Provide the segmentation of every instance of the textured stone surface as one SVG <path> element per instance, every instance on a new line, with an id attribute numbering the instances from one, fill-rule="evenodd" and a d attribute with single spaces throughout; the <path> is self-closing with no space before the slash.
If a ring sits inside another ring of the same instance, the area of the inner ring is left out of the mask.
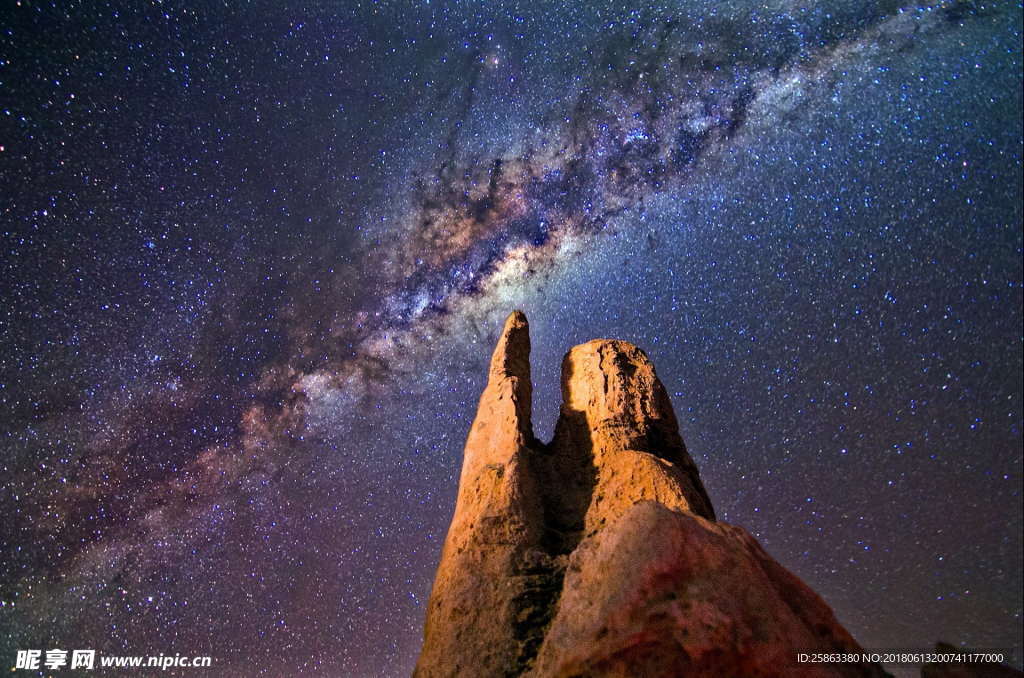
<path id="1" fill-rule="evenodd" d="M 571 349 L 562 364 L 562 407 L 551 444 L 539 443 L 532 434 L 528 327 L 525 317 L 517 311 L 508 317 L 491 362 L 489 378 L 466 444 L 457 502 L 428 607 L 424 644 L 416 671 L 416 676 L 594 676 L 885 676 L 878 666 L 795 665 L 796 652 L 860 650 L 819 596 L 777 563 L 742 529 L 717 522 L 696 468 L 681 439 L 671 404 L 646 354 L 626 341 L 595 340 Z"/>
<path id="2" fill-rule="evenodd" d="M 745 530 L 667 508 L 657 502 L 643 501 L 628 508 L 615 523 L 582 542 L 571 556 L 558 609 L 530 675 L 540 676 L 697 676 L 711 678 L 726 676 L 884 676 L 878 667 L 858 666 L 796 665 L 797 651 L 852 652 L 860 648 L 836 620 L 827 605 L 803 583 L 775 562 Z"/>
<path id="3" fill-rule="evenodd" d="M 532 589 L 545 584 L 534 581 L 520 561 L 533 544 L 540 542 L 543 520 L 540 495 L 529 469 L 531 452 L 535 452 L 530 419 L 531 395 L 528 328 L 525 316 L 517 312 L 508 317 L 491 361 L 488 381 L 466 444 L 455 513 L 447 536 L 428 607 L 424 644 L 415 674 L 421 676 L 479 675 L 500 676 L 517 674 L 525 665 L 522 639 L 517 635 L 523 598 L 528 598 Z M 537 626 L 547 621 L 538 619 Z"/>
<path id="4" fill-rule="evenodd" d="M 647 356 L 635 346 L 623 341 L 596 340 L 574 347 L 565 357 L 562 367 L 562 405 L 549 458 L 570 460 L 577 466 L 561 476 L 577 474 L 579 467 L 593 467 L 593 482 L 585 517 L 585 529 L 588 535 L 616 519 L 621 512 L 637 501 L 648 499 L 661 502 L 666 506 L 713 519 L 714 514 L 695 465 L 683 445 L 670 401 Z"/>

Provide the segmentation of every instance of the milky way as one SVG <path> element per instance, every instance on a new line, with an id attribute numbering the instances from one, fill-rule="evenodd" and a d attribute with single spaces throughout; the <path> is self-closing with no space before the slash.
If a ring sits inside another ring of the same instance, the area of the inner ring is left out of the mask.
<path id="1" fill-rule="evenodd" d="M 3 10 L 0 52 L 0 180 L 4 186 L 0 376 L 4 453 L 0 628 L 8 661 L 24 648 L 94 648 L 108 654 L 210 654 L 216 675 L 406 676 L 415 662 L 427 594 L 452 507 L 462 448 L 500 321 L 513 308 L 525 308 L 534 327 L 537 433 L 547 436 L 558 406 L 557 364 L 570 345 L 601 335 L 633 340 L 650 353 L 679 413 L 683 431 L 721 518 L 749 528 L 782 563 L 809 581 L 865 647 L 924 649 L 938 640 L 1021 652 L 1021 7 L 978 3 L 571 5 L 438 6 L 430 3 L 227 7 L 124 3 L 57 8 L 22 2 Z"/>

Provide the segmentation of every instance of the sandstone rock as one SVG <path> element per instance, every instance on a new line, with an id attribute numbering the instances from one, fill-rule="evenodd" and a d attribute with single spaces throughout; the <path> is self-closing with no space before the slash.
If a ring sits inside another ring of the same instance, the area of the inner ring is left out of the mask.
<path id="1" fill-rule="evenodd" d="M 713 519 L 714 514 L 695 465 L 684 447 L 670 401 L 647 356 L 635 346 L 623 341 L 595 340 L 573 348 L 565 357 L 562 367 L 562 387 L 563 403 L 548 457 L 554 460 L 569 460 L 576 468 L 563 469 L 570 477 L 581 468 L 594 467 L 593 482 L 585 517 L 585 529 L 588 535 L 616 519 L 621 512 L 636 502 L 645 499 L 657 501 L 667 506 Z"/>
<path id="2" fill-rule="evenodd" d="M 552 443 L 542 444 L 532 435 L 528 326 L 524 315 L 518 311 L 508 317 L 492 359 L 488 381 L 466 444 L 457 503 L 428 607 L 424 644 L 415 675 L 424 678 L 439 676 L 629 677 L 652 676 L 883 676 L 876 665 L 796 665 L 797 652 L 852 652 L 860 649 L 817 595 L 775 561 L 742 529 L 717 522 L 699 474 L 681 439 L 669 399 L 645 353 L 625 341 L 595 340 L 571 349 L 562 364 L 562 407 Z"/>
<path id="3" fill-rule="evenodd" d="M 488 381 L 466 443 L 455 513 L 448 533 L 428 607 L 424 644 L 416 671 L 416 676 L 493 676 L 516 675 L 528 662 L 518 629 L 524 626 L 542 626 L 548 619 L 522 620 L 521 601 L 546 582 L 531 579 L 530 568 L 522 564 L 531 547 L 540 542 L 544 522 L 539 490 L 529 469 L 530 456 L 537 453 L 530 420 L 531 396 L 528 325 L 524 314 L 517 312 L 509 315 L 491 361 Z"/>
<path id="4" fill-rule="evenodd" d="M 582 542 L 571 557 L 557 612 L 530 674 L 537 676 L 677 676 L 717 678 L 723 676 L 885 676 L 878 667 L 796 664 L 797 651 L 859 652 L 857 644 L 837 622 L 829 608 L 814 592 L 773 560 L 748 533 L 738 527 L 712 522 L 694 514 L 675 511 L 653 501 L 642 501 L 629 507 L 615 523 Z"/>

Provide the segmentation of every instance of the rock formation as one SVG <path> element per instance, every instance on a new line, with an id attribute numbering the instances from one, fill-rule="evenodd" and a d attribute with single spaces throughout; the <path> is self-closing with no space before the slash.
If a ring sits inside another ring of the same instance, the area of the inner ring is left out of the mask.
<path id="1" fill-rule="evenodd" d="M 670 401 L 645 353 L 624 341 L 596 340 L 573 348 L 562 362 L 562 407 L 552 443 L 540 443 L 532 433 L 528 324 L 521 311 L 507 319 L 491 361 L 489 378 L 466 444 L 457 502 L 428 607 L 424 643 L 415 674 L 418 678 L 526 676 L 547 677 L 793 676 L 886 676 L 877 665 L 796 664 L 797 652 L 853 652 L 861 649 L 814 592 L 772 559 L 744 529 L 717 522 L 697 470 L 680 437 Z"/>

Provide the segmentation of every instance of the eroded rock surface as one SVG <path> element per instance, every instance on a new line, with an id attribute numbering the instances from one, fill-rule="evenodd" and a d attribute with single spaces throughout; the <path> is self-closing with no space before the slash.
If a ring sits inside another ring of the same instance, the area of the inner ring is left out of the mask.
<path id="1" fill-rule="evenodd" d="M 529 465 L 541 450 L 533 438 L 530 419 L 531 397 L 528 326 L 525 316 L 517 311 L 508 318 L 491 360 L 488 384 L 481 398 L 466 444 L 455 513 L 448 533 L 428 607 L 424 644 L 417 668 L 417 676 L 503 676 L 520 674 L 529 661 L 519 627 L 542 627 L 546 619 L 520 620 L 522 603 L 535 589 L 555 586 L 533 572 L 527 554 L 543 538 L 544 522 L 541 494 Z"/>
<path id="2" fill-rule="evenodd" d="M 524 314 L 515 311 L 506 322 L 491 361 L 489 378 L 466 444 L 457 503 L 428 606 L 424 643 L 415 675 L 424 678 L 447 676 L 621 677 L 724 676 L 883 676 L 877 665 L 796 665 L 797 652 L 854 652 L 860 649 L 819 596 L 773 560 L 744 529 L 717 522 L 698 472 L 681 439 L 671 404 L 649 358 L 631 343 L 598 339 L 571 349 L 562 364 L 562 403 L 553 441 L 544 445 L 532 435 L 528 324 Z"/>

